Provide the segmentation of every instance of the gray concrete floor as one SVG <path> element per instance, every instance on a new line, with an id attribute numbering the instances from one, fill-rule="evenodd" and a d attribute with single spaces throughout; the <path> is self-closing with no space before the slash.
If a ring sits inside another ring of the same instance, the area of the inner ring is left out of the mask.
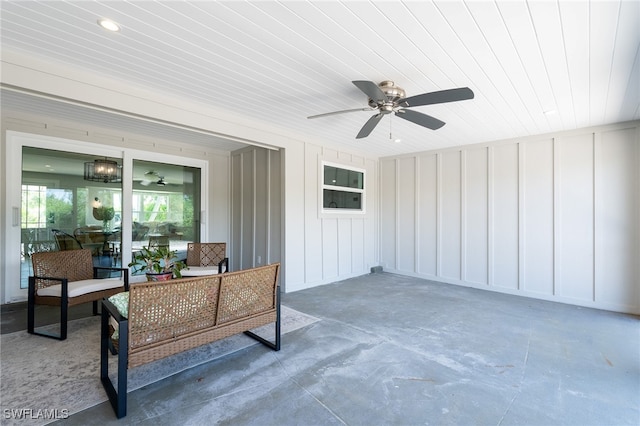
<path id="1" fill-rule="evenodd" d="M 321 319 L 318 323 L 285 335 L 279 353 L 258 345 L 176 375 L 128 394 L 128 416 L 118 421 L 108 403 L 103 403 L 58 423 L 73 425 L 151 424 L 156 425 L 326 425 L 331 424 L 374 425 L 640 425 L 640 317 L 590 309 L 448 285 L 382 272 L 284 295 L 283 304 Z M 3 312 L 3 332 L 21 321 L 8 321 L 15 312 Z"/>

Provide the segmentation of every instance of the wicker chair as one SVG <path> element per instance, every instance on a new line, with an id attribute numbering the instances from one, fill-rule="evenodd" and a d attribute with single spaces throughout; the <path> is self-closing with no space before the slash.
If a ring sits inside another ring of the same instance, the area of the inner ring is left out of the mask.
<path id="1" fill-rule="evenodd" d="M 97 309 L 98 301 L 110 296 L 129 289 L 128 269 L 124 268 L 100 267 L 94 267 L 90 249 L 81 250 L 33 253 L 31 257 L 34 275 L 29 277 L 28 284 L 28 333 L 63 340 L 67 338 L 67 327 L 68 307 L 92 301 L 94 315 L 98 314 Z M 60 335 L 35 330 L 35 304 L 60 306 Z M 99 270 L 117 271 L 121 277 L 101 279 L 97 278 Z"/>
<path id="2" fill-rule="evenodd" d="M 226 255 L 226 243 L 221 242 L 219 243 L 188 243 L 187 250 L 186 266 L 192 266 L 199 267 L 218 266 L 218 273 L 229 272 L 229 259 Z"/>

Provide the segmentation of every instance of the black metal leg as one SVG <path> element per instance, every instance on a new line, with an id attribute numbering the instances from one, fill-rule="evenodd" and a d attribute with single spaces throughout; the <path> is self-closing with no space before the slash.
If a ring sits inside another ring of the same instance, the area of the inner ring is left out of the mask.
<path id="1" fill-rule="evenodd" d="M 128 321 L 121 321 L 118 323 L 119 333 L 118 367 L 117 375 L 118 377 L 117 392 L 108 374 L 108 352 L 109 340 L 111 339 L 109 327 L 109 314 L 103 305 L 102 307 L 101 330 L 100 369 L 100 378 L 117 418 L 121 418 L 126 416 L 127 404 L 127 375 L 128 353 Z"/>
<path id="2" fill-rule="evenodd" d="M 256 334 L 250 331 L 246 331 L 243 333 L 249 336 L 270 348 L 276 351 L 279 351 L 281 346 L 281 320 L 280 297 L 280 290 L 279 285 L 276 292 L 276 310 L 275 333 L 275 341 L 271 342 Z"/>
<path id="3" fill-rule="evenodd" d="M 36 334 L 34 333 L 35 323 L 35 277 L 29 277 L 28 282 L 28 327 L 27 331 L 31 334 Z"/>
<path id="4" fill-rule="evenodd" d="M 281 315 L 280 292 L 280 288 L 278 285 L 276 295 L 276 300 L 277 318 L 275 326 L 275 346 L 274 350 L 279 352 L 281 345 Z"/>
<path id="5" fill-rule="evenodd" d="M 35 277 L 29 277 L 28 300 L 28 320 L 27 329 L 28 333 L 58 340 L 65 340 L 67 337 L 68 303 L 68 289 L 66 279 L 62 280 L 62 286 L 60 302 L 60 334 L 58 335 L 41 331 L 35 331 Z"/>
<path id="6" fill-rule="evenodd" d="M 61 312 L 60 335 L 60 340 L 66 340 L 67 336 L 68 308 L 69 308 L 68 299 L 68 283 L 67 279 L 63 279 L 61 286 L 61 295 L 60 304 Z"/>
<path id="7" fill-rule="evenodd" d="M 127 403 L 127 378 L 128 356 L 128 321 L 119 324 L 119 339 L 118 368 L 118 393 L 116 414 L 118 418 L 126 417 Z"/>
<path id="8" fill-rule="evenodd" d="M 100 379 L 108 378 L 108 360 L 107 351 L 108 341 L 110 340 L 108 323 L 109 325 L 109 316 L 104 309 L 101 318 L 101 335 L 100 358 Z"/>

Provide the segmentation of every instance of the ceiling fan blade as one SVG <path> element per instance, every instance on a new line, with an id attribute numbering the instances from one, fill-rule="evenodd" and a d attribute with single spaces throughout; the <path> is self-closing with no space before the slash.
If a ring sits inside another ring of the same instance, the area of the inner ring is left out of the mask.
<path id="1" fill-rule="evenodd" d="M 356 137 L 356 139 L 367 137 L 372 131 L 374 129 L 381 119 L 383 115 L 382 112 L 371 117 L 365 124 L 360 131 Z"/>
<path id="2" fill-rule="evenodd" d="M 445 125 L 445 122 L 428 115 L 418 112 L 411 110 L 406 109 L 402 109 L 396 112 L 396 116 L 412 122 L 427 128 L 434 130 L 438 129 Z"/>
<path id="3" fill-rule="evenodd" d="M 442 103 L 444 103 L 472 99 L 474 98 L 474 93 L 469 87 L 465 87 L 461 88 L 451 89 L 426 93 L 399 100 L 397 104 L 402 105 L 407 104 L 408 107 L 412 107 Z"/>
<path id="4" fill-rule="evenodd" d="M 326 116 L 345 113 L 359 111 L 371 111 L 375 109 L 371 108 L 367 107 L 368 108 L 360 108 L 345 110 L 338 111 L 320 114 L 307 117 L 308 119 L 312 119 Z"/>
<path id="5" fill-rule="evenodd" d="M 377 102 L 383 102 L 387 100 L 386 94 L 382 91 L 378 85 L 371 81 L 352 81 L 352 83 L 362 91 L 370 98 Z"/>

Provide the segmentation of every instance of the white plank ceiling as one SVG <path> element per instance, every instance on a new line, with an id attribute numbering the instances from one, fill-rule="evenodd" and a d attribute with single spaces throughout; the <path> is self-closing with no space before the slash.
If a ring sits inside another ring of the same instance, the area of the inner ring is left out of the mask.
<path id="1" fill-rule="evenodd" d="M 65 64 L 100 75 L 217 108 L 295 137 L 383 156 L 491 141 L 631 120 L 640 119 L 640 1 L 627 1 L 257 1 L 187 1 L 183 2 L 91 1 L 5 1 L 1 3 L 1 38 L 3 57 L 9 52 Z M 366 107 L 367 97 L 350 82 L 354 80 L 392 80 L 411 96 L 425 92 L 468 86 L 475 92 L 475 99 L 414 108 L 448 123 L 436 132 L 391 115 L 384 118 L 368 138 L 356 140 L 355 135 L 373 113 L 361 111 L 308 120 L 306 116 L 339 110 Z M 122 25 L 120 33 L 108 33 L 95 23 L 104 16 Z M 73 106 L 56 106 L 47 110 L 50 115 L 80 114 Z M 3 108 L 20 108 L 20 96 L 4 96 Z M 122 124 L 135 131 L 135 119 Z M 47 102 L 41 101 L 37 108 L 47 109 Z"/>

